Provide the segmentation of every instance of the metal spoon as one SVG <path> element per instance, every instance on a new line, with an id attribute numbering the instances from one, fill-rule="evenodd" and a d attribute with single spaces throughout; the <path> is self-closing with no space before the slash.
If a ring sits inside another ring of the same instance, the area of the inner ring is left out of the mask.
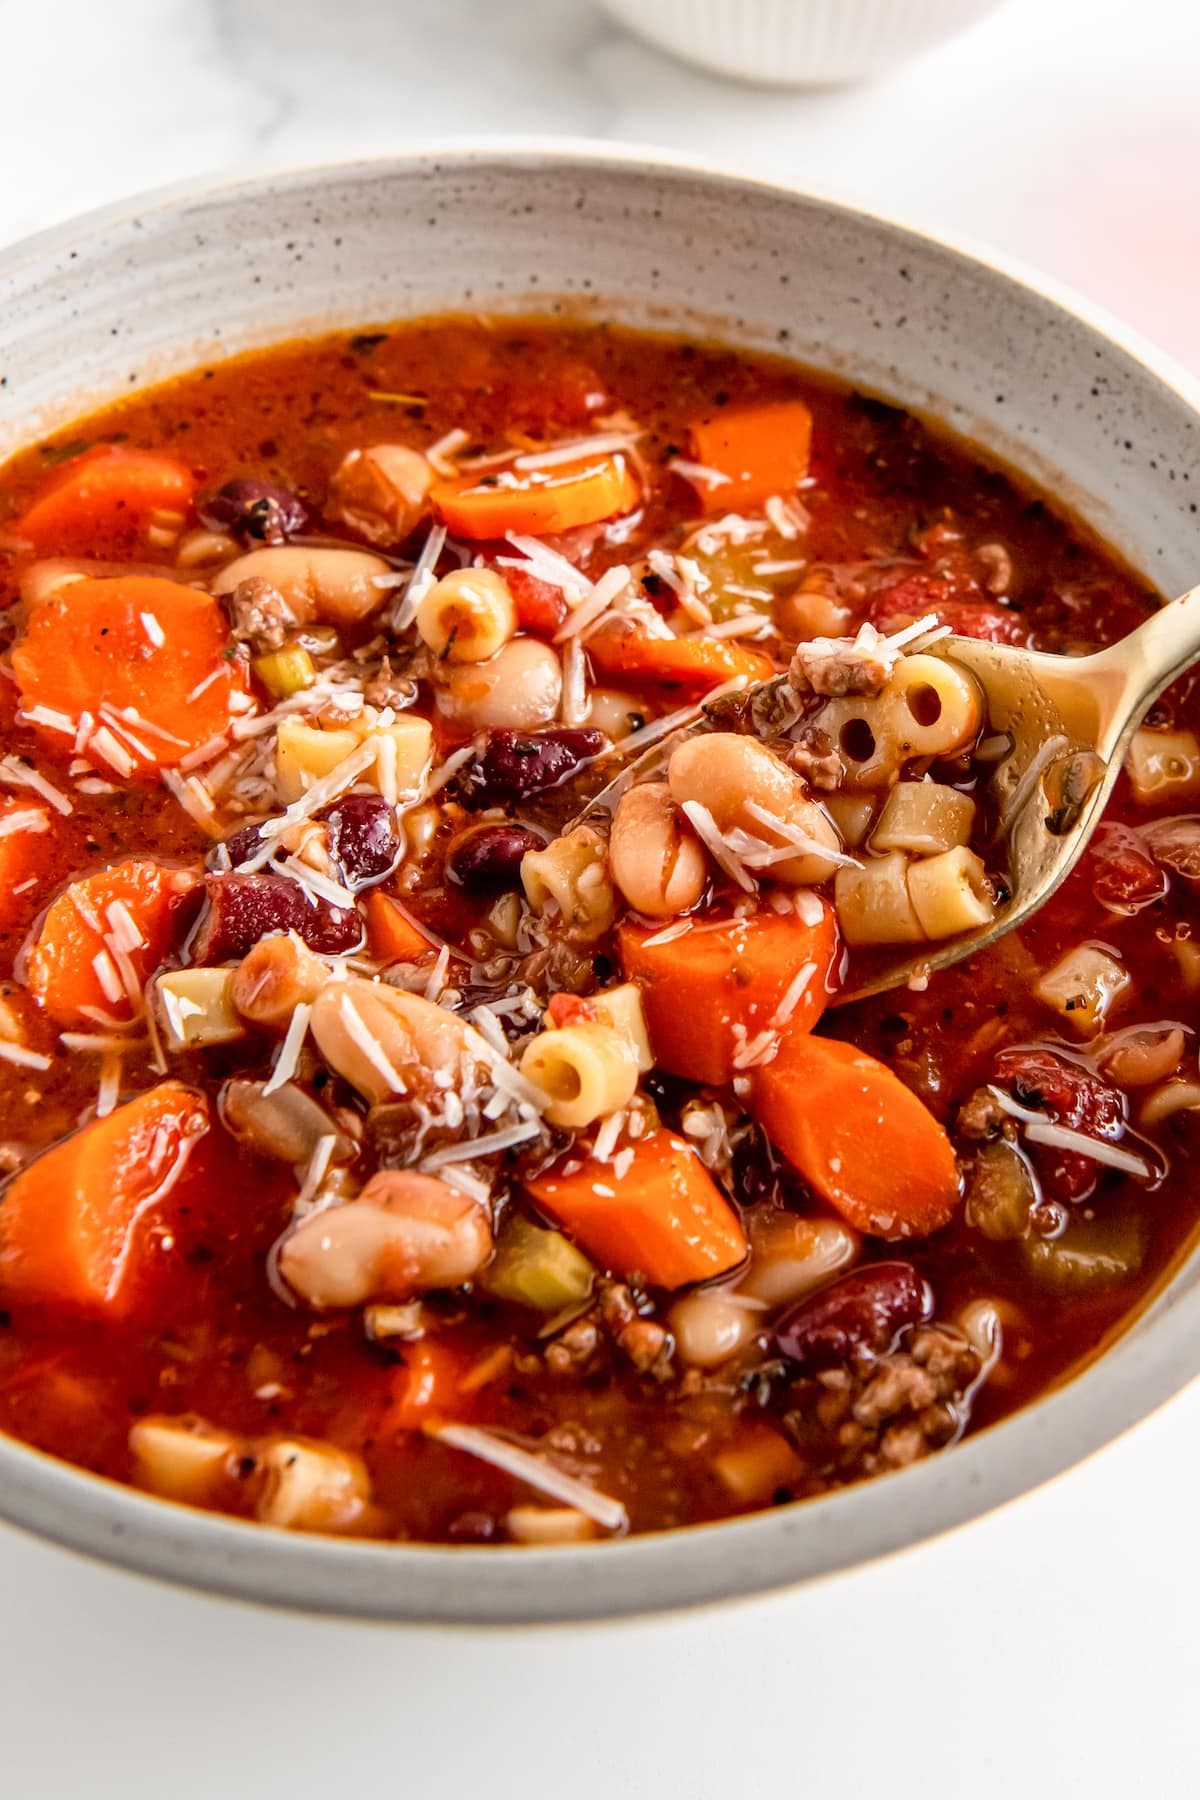
<path id="1" fill-rule="evenodd" d="M 942 943 L 877 952 L 863 972 L 836 995 L 836 1005 L 916 982 L 981 950 L 1028 919 L 1055 892 L 1082 855 L 1108 801 L 1136 729 L 1158 695 L 1200 656 L 1200 590 L 1199 586 L 1166 605 L 1122 641 L 1083 658 L 1045 654 L 958 636 L 946 637 L 922 651 L 955 662 L 973 675 L 984 691 L 990 732 L 1008 737 L 1010 744 L 986 783 L 1007 848 L 1009 896 L 986 927 Z M 680 739 L 720 723 L 706 718 L 684 726 L 652 746 L 590 802 L 581 818 L 611 807 L 626 786 L 660 766 Z M 786 676 L 746 691 L 764 698 L 787 687 Z"/>

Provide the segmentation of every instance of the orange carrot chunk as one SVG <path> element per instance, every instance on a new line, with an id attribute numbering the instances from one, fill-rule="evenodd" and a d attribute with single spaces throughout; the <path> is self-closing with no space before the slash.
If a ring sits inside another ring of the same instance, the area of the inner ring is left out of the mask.
<path id="1" fill-rule="evenodd" d="M 715 924 L 698 919 L 684 935 L 655 944 L 661 926 L 646 927 L 626 919 L 618 929 L 618 950 L 624 975 L 639 984 L 653 1054 L 658 1065 L 671 1073 L 705 1084 L 721 1085 L 734 1078 L 739 1049 L 749 1055 L 759 1034 L 784 1027 L 790 1036 L 806 1032 L 816 1024 L 828 1000 L 830 977 L 839 944 L 833 910 L 825 905 L 819 922 L 810 925 L 794 914 L 767 912 Z"/>
<path id="2" fill-rule="evenodd" d="M 228 659 L 231 648 L 226 617 L 217 600 L 186 585 L 155 577 L 126 576 L 72 581 L 52 591 L 32 607 L 12 661 L 25 710 L 44 708 L 58 719 L 33 716 L 48 745 L 69 754 L 77 737 L 86 756 L 122 777 L 152 777 L 228 729 L 232 694 L 244 688 L 243 664 Z"/>
<path id="3" fill-rule="evenodd" d="M 198 876 L 188 871 L 165 867 L 150 860 L 130 860 L 71 884 L 49 908 L 27 959 L 26 980 L 31 994 L 60 1025 L 77 1028 L 128 1021 L 141 1010 L 141 988 L 183 936 L 198 907 L 204 889 Z"/>
<path id="4" fill-rule="evenodd" d="M 665 690 L 679 703 L 699 701 L 713 689 L 739 675 L 751 682 L 769 680 L 776 672 L 770 657 L 728 640 L 697 638 L 652 638 L 626 626 L 601 630 L 589 639 L 586 647 L 596 672 L 606 678 L 614 678 L 639 692 L 649 687 Z"/>
<path id="5" fill-rule="evenodd" d="M 793 491 L 808 472 L 813 418 L 807 406 L 797 400 L 768 404 L 729 413 L 720 411 L 691 425 L 688 446 L 690 459 L 726 479 L 695 482 L 697 497 L 705 513 L 726 513 L 763 504 L 771 495 L 785 495 Z"/>
<path id="6" fill-rule="evenodd" d="M 43 876 L 51 854 L 53 831 L 49 807 L 31 792 L 26 799 L 0 799 L 0 930 L 8 930 L 20 919 L 28 921 L 41 904 L 36 885 L 31 889 L 27 885 Z"/>
<path id="7" fill-rule="evenodd" d="M 619 1180 L 609 1163 L 571 1155 L 525 1185 L 537 1204 L 597 1263 L 623 1278 L 638 1273 L 654 1286 L 671 1290 L 710 1278 L 736 1267 L 747 1254 L 746 1240 L 736 1214 L 690 1145 L 667 1129 L 659 1129 L 632 1144 L 633 1162 Z"/>
<path id="8" fill-rule="evenodd" d="M 404 913 L 395 900 L 376 890 L 367 896 L 365 905 L 368 946 L 372 957 L 381 963 L 412 962 L 433 951 L 433 946 Z"/>
<path id="9" fill-rule="evenodd" d="M 208 1130 L 208 1108 L 202 1096 L 170 1080 L 86 1126 L 24 1168 L 8 1186 L 0 1203 L 0 1293 L 10 1302 L 66 1305 L 115 1316 L 128 1312 L 135 1296 L 140 1259 L 136 1253 L 140 1228 L 174 1187 L 198 1138 Z"/>
<path id="10" fill-rule="evenodd" d="M 460 1392 L 459 1385 L 469 1365 L 469 1359 L 462 1350 L 432 1339 L 404 1346 L 404 1368 L 397 1372 L 397 1383 L 386 1409 L 380 1433 L 385 1438 L 398 1431 L 419 1431 L 430 1425 L 461 1418 L 471 1409 L 467 1400 Z"/>
<path id="11" fill-rule="evenodd" d="M 434 484 L 430 497 L 439 520 L 455 535 L 473 540 L 502 538 L 508 533 L 543 535 L 560 533 L 630 511 L 638 504 L 639 488 L 625 457 L 620 452 L 599 454 L 571 464 L 525 471 L 513 487 L 479 473 Z"/>
<path id="12" fill-rule="evenodd" d="M 177 532 L 189 519 L 197 481 L 188 468 L 169 456 L 113 445 L 100 445 L 67 463 L 12 528 L 13 535 L 31 543 L 41 553 L 114 559 L 155 548 L 150 531 Z"/>
<path id="13" fill-rule="evenodd" d="M 885 1065 L 846 1042 L 808 1035 L 787 1036 L 774 1060 L 752 1071 L 751 1112 L 771 1140 L 816 1193 L 860 1231 L 890 1239 L 927 1234 L 948 1224 L 959 1204 L 959 1184 L 953 1149 L 947 1134 L 926 1107 Z"/>

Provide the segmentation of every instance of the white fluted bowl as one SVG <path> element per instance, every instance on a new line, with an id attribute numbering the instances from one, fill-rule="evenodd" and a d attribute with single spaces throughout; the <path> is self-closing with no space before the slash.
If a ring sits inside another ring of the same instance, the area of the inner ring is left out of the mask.
<path id="1" fill-rule="evenodd" d="M 146 382 L 294 333 L 445 309 L 578 311 L 782 351 L 943 421 L 1064 496 L 1161 590 L 1175 594 L 1195 581 L 1200 387 L 1126 333 L 1045 284 L 856 210 L 654 153 L 559 143 L 428 148 L 394 160 L 338 166 L 153 195 L 72 223 L 0 254 L 0 453 Z M 730 1521 L 608 1543 L 541 1549 L 426 1547 L 292 1535 L 172 1504 L 101 1480 L 0 1435 L 0 1516 L 71 1547 L 162 1578 L 262 1602 L 365 1617 L 494 1622 L 618 1616 L 748 1594 L 858 1565 L 978 1516 L 1069 1467 L 1147 1415 L 1200 1371 L 1200 1256 L 1183 1259 L 1148 1308 L 1102 1358 L 1033 1406 L 917 1466 L 825 1497 Z"/>
<path id="2" fill-rule="evenodd" d="M 630 30 L 663 51 L 722 75 L 778 86 L 837 85 L 870 78 L 950 36 L 994 8 L 1001 0 L 598 0 L 601 6 Z"/>

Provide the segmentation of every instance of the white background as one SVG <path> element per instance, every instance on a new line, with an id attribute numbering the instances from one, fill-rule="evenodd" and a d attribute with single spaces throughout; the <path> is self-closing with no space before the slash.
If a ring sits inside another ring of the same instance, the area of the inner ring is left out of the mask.
<path id="1" fill-rule="evenodd" d="M 360 1627 L 255 1612 L 137 1582 L 0 1530 L 0 1782 L 16 1799 L 376 1796 L 605 1796 L 926 1796 L 1187 1796 L 1200 1791 L 1195 1744 L 1200 1391 L 1192 1391 L 1125 1441 L 1039 1494 L 942 1542 L 830 1584 L 703 1615 L 575 1631 L 474 1634 Z M 961 38 L 871 88 L 803 97 L 727 85 L 673 66 L 577 0 L 0 0 L 0 241 L 142 187 L 211 169 L 387 151 L 430 133 L 571 132 L 655 142 L 858 199 L 908 220 L 989 241 L 1074 283 L 1200 371 L 1200 8 L 1185 0 L 1015 0 Z"/>

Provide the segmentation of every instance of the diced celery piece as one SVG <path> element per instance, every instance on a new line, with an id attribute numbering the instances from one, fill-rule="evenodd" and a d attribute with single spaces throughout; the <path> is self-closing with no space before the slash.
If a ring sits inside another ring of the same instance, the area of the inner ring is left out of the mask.
<path id="1" fill-rule="evenodd" d="M 1145 1252 L 1145 1230 L 1138 1218 L 1115 1214 L 1086 1219 L 1073 1219 L 1058 1238 L 1026 1240 L 1025 1252 L 1031 1272 L 1043 1284 L 1063 1294 L 1081 1293 L 1115 1286 L 1139 1272 Z"/>
<path id="2" fill-rule="evenodd" d="M 283 700 L 310 687 L 315 680 L 315 668 L 309 651 L 301 644 L 290 644 L 277 650 L 256 655 L 252 660 L 253 670 L 275 700 Z"/>
<path id="3" fill-rule="evenodd" d="M 493 1258 L 476 1280 L 476 1285 L 495 1298 L 513 1302 L 550 1314 L 589 1299 L 594 1279 L 593 1266 L 561 1232 L 536 1226 L 521 1218 L 511 1218 L 503 1228 Z"/>

